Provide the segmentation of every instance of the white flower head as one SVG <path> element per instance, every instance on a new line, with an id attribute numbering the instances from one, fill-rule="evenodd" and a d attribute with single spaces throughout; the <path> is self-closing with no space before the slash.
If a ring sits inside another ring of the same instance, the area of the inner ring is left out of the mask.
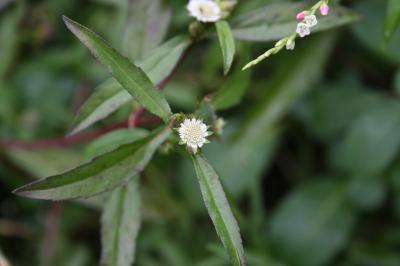
<path id="1" fill-rule="evenodd" d="M 308 25 L 304 23 L 300 22 L 302 23 L 298 23 L 297 26 L 296 32 L 300 35 L 299 36 L 303 38 L 304 37 L 310 34 L 310 29 Z"/>
<path id="2" fill-rule="evenodd" d="M 215 22 L 222 18 L 222 12 L 220 7 L 215 1 L 211 0 L 190 0 L 189 5 L 188 3 L 187 8 L 191 16 L 202 22 Z"/>
<path id="3" fill-rule="evenodd" d="M 196 155 L 198 148 L 200 148 L 206 143 L 210 143 L 206 138 L 212 133 L 207 131 L 208 127 L 200 120 L 194 118 L 190 119 L 186 118 L 180 125 L 178 130 L 180 138 L 181 139 L 180 144 L 186 144 Z"/>
<path id="4" fill-rule="evenodd" d="M 294 50 L 295 48 L 295 41 L 291 40 L 287 42 L 286 45 L 286 49 L 289 50 Z"/>
<path id="5" fill-rule="evenodd" d="M 316 26 L 318 22 L 316 16 L 314 15 L 309 15 L 304 18 L 304 23 L 307 24 L 308 27 L 312 27 Z"/>

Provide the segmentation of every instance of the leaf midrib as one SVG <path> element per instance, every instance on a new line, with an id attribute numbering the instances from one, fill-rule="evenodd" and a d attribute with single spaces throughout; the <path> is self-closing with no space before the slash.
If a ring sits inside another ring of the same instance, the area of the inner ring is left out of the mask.
<path id="1" fill-rule="evenodd" d="M 197 159 L 195 159 L 198 167 L 202 174 L 201 177 L 203 180 L 203 185 L 204 183 L 208 194 L 213 196 L 211 197 L 210 198 L 211 202 L 218 217 L 217 218 L 223 222 L 223 226 L 221 229 L 223 230 L 229 241 L 229 243 L 230 249 L 234 249 L 236 257 L 236 262 L 235 260 L 236 265 L 241 265 L 241 261 L 240 256 L 237 251 L 234 244 L 234 240 L 232 239 L 228 229 L 226 225 L 226 221 L 224 220 L 223 216 L 219 210 L 218 206 L 215 199 L 215 196 L 212 189 L 211 188 L 208 183 L 203 170 L 202 171 L 199 163 Z M 229 208 L 229 204 L 228 202 L 228 206 Z"/>

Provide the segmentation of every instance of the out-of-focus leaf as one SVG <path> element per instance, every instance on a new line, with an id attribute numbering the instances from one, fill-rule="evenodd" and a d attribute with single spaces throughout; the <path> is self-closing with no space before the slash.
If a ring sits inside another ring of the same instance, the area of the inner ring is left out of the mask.
<path id="1" fill-rule="evenodd" d="M 400 1 L 396 0 L 388 0 L 387 7 L 387 11 L 385 23 L 385 37 L 388 41 L 392 36 L 393 34 L 399 26 L 400 24 Z"/>
<path id="2" fill-rule="evenodd" d="M 14 193 L 31 198 L 60 200 L 92 196 L 113 188 L 125 182 L 142 171 L 152 157 L 158 146 L 164 142 L 170 135 L 172 131 L 167 127 L 156 131 L 145 138 L 135 142 L 121 146 L 114 151 L 101 155 L 90 162 L 82 165 L 65 173 L 53 176 L 28 184 L 15 190 Z"/>
<path id="3" fill-rule="evenodd" d="M 113 131 L 105 135 L 100 137 L 93 141 L 86 147 L 85 152 L 85 158 L 88 159 L 93 158 L 101 154 L 109 152 L 115 149 L 119 146 L 133 142 L 138 140 L 147 136 L 148 134 L 147 130 L 142 129 L 138 128 L 134 128 L 130 129 L 121 129 Z"/>
<path id="4" fill-rule="evenodd" d="M 347 200 L 346 185 L 341 182 L 326 181 L 315 182 L 300 187 L 283 200 L 278 208 L 271 218 L 271 224 L 269 233 L 274 247 L 277 253 L 287 261 L 290 265 L 305 266 L 311 266 L 324 265 L 343 248 L 355 223 L 356 218 L 355 214 Z"/>
<path id="5" fill-rule="evenodd" d="M 90 256 L 90 251 L 86 248 L 82 246 L 78 246 L 71 254 L 66 254 L 68 258 L 64 264 L 61 265 L 65 266 L 83 266 L 88 265 Z"/>
<path id="6" fill-rule="evenodd" d="M 391 190 L 394 194 L 394 210 L 396 215 L 399 220 L 400 218 L 400 162 L 398 159 L 394 164 L 393 170 L 392 168 L 389 173 L 390 188 Z"/>
<path id="7" fill-rule="evenodd" d="M 152 50 L 150 55 L 140 62 L 138 64 L 148 75 L 151 80 L 154 84 L 158 84 L 167 77 L 169 76 L 191 43 L 190 39 L 186 36 L 178 36 L 169 40 L 156 49 Z"/>
<path id="8" fill-rule="evenodd" d="M 69 134 L 75 134 L 80 131 L 87 128 L 96 122 L 106 117 L 124 104 L 132 99 L 131 95 L 115 80 L 111 78 L 102 83 L 80 109 L 78 114 L 75 119 L 73 123 L 73 129 Z"/>
<path id="9" fill-rule="evenodd" d="M 360 243 L 351 248 L 349 254 L 349 261 L 352 262 L 352 265 L 375 266 L 379 265 L 380 266 L 396 266 L 400 264 L 400 257 L 398 253 L 395 249 L 392 250 L 383 248 L 378 245 L 374 244 L 370 244 Z"/>
<path id="10" fill-rule="evenodd" d="M 141 214 L 140 210 L 141 206 L 141 200 L 139 188 L 139 177 L 135 176 L 125 185 L 114 190 L 104 206 L 102 217 L 102 227 L 101 231 L 102 247 L 101 265 L 110 266 L 122 266 L 131 265 L 134 261 L 135 254 L 136 240 L 140 228 L 141 218 Z"/>
<path id="11" fill-rule="evenodd" d="M 104 4 L 112 5 L 121 7 L 125 7 L 126 3 L 127 0 L 92 0 L 92 1 Z"/>
<path id="12" fill-rule="evenodd" d="M 381 105 L 367 112 L 352 124 L 346 136 L 336 148 L 333 154 L 334 162 L 341 168 L 358 175 L 366 175 L 370 176 L 379 175 L 391 163 L 398 152 L 400 145 L 400 134 L 397 133 L 400 131 L 400 104 L 395 101 L 388 100 Z"/>
<path id="13" fill-rule="evenodd" d="M 186 110 L 190 111 L 195 110 L 198 104 L 198 99 L 200 98 L 198 90 L 193 90 L 189 85 L 182 82 L 176 82 L 172 81 L 168 83 L 166 89 L 162 92 L 170 104 L 181 110 Z"/>
<path id="14" fill-rule="evenodd" d="M 218 37 L 222 53 L 224 70 L 224 74 L 227 74 L 229 71 L 233 62 L 234 57 L 235 53 L 235 43 L 231 29 L 227 21 L 217 21 L 219 22 L 215 23 L 218 35 Z"/>
<path id="15" fill-rule="evenodd" d="M 152 83 L 148 76 L 139 68 L 133 64 L 127 59 L 121 55 L 96 34 L 87 28 L 73 21 L 66 17 L 63 18 L 67 26 L 96 57 L 101 62 L 104 64 L 118 82 L 137 100 L 146 108 L 151 112 L 161 117 L 165 121 L 167 121 L 172 113 L 167 102 L 157 90 Z"/>
<path id="16" fill-rule="evenodd" d="M 128 0 L 128 20 L 123 38 L 123 53 L 131 60 L 139 60 L 145 58 L 152 53 L 149 53 L 159 45 L 166 35 L 171 19 L 171 12 L 167 5 L 166 5 L 160 0 L 154 0 L 150 1 L 146 0 Z"/>
<path id="17" fill-rule="evenodd" d="M 244 251 L 237 221 L 233 215 L 217 174 L 212 167 L 202 155 L 194 155 L 192 158 L 195 169 L 197 175 L 204 200 L 210 216 L 216 229 L 217 233 L 229 255 L 234 266 L 242 266 L 246 265 L 244 255 Z"/>
<path id="18" fill-rule="evenodd" d="M 15 53 L 14 51 L 17 46 L 18 34 L 18 24 L 20 20 L 21 16 L 23 12 L 23 5 L 20 3 L 11 6 L 4 10 L 0 10 L 0 59 L 0 84 L 3 80 L 9 65 L 12 60 Z"/>
<path id="19" fill-rule="evenodd" d="M 315 136 L 328 141 L 338 136 L 359 117 L 367 111 L 376 107 L 384 103 L 385 99 L 384 95 L 373 91 L 366 90 L 356 83 L 346 81 L 342 81 L 337 83 L 323 86 L 313 92 L 307 100 L 300 106 L 296 112 L 307 127 Z"/>
<path id="20" fill-rule="evenodd" d="M 370 211 L 374 210 L 381 206 L 385 199 L 386 193 L 386 181 L 384 176 L 378 175 L 380 176 L 353 176 L 350 181 L 349 185 L 350 195 L 353 205 L 361 210 Z"/>
<path id="21" fill-rule="evenodd" d="M 397 95 L 400 95 L 400 68 L 399 68 L 396 73 L 394 83 L 395 91 Z"/>
<path id="22" fill-rule="evenodd" d="M 394 32 L 391 40 L 384 45 L 384 34 L 382 34 L 384 30 L 385 2 L 373 0 L 364 0 L 357 3 L 353 8 L 357 12 L 363 17 L 362 23 L 355 23 L 352 27 L 356 36 L 360 39 L 360 44 L 365 45 L 368 49 L 372 51 L 382 58 L 391 62 L 400 63 L 400 49 L 398 49 L 398 45 L 400 42 L 400 32 Z"/>
<path id="23" fill-rule="evenodd" d="M 212 104 L 216 110 L 222 110 L 227 109 L 239 104 L 249 84 L 251 75 L 251 70 L 247 71 L 241 71 L 241 65 L 238 64 L 234 72 L 228 79 L 212 100 Z M 250 59 L 249 53 L 241 53 L 240 57 L 240 61 L 246 62 Z"/>
<path id="24" fill-rule="evenodd" d="M 233 34 L 237 39 L 251 41 L 270 41 L 277 40 L 292 34 L 295 30 L 298 22 L 295 17 L 297 12 L 305 8 L 304 4 L 299 3 L 297 4 L 283 2 L 281 3 L 275 3 L 270 6 L 266 6 L 255 11 L 250 12 L 242 17 L 238 21 L 233 27 Z M 345 25 L 358 20 L 358 16 L 352 11 L 346 8 L 339 6 L 332 6 L 329 16 L 319 17 L 318 20 L 318 25 L 311 31 L 316 32 L 328 30 L 337 27 Z"/>
<path id="25" fill-rule="evenodd" d="M 45 176 L 49 176 L 54 175 L 58 173 L 66 171 L 76 165 L 81 161 L 81 157 L 79 153 L 73 150 L 65 149 L 57 149 L 35 150 L 35 151 L 19 149 L 10 149 L 5 151 L 8 157 L 12 159 L 14 163 L 26 171 L 30 174 L 37 178 Z"/>
<path id="26" fill-rule="evenodd" d="M 115 79 L 111 78 L 101 84 L 92 95 L 85 103 L 80 110 L 73 124 L 72 134 L 76 133 L 90 126 L 94 123 L 106 117 L 126 103 L 134 99 Z M 168 76 L 173 70 L 184 52 L 190 44 L 188 37 L 178 36 L 168 41 L 153 51 L 150 56 L 143 61 L 138 63 L 138 66 L 144 70 L 154 84 L 158 84 Z"/>

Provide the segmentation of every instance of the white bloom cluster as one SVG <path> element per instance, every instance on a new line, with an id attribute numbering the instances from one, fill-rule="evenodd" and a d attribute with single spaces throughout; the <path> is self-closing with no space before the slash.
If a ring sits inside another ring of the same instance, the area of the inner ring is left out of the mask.
<path id="1" fill-rule="evenodd" d="M 307 15 L 309 16 L 305 16 L 303 21 L 297 24 L 297 28 L 296 31 L 299 35 L 299 36 L 303 38 L 311 33 L 310 28 L 316 26 L 318 22 L 316 16 L 314 15 Z"/>
<path id="2" fill-rule="evenodd" d="M 178 130 L 180 138 L 181 139 L 180 144 L 186 144 L 196 155 L 198 148 L 202 147 L 204 144 L 210 142 L 206 138 L 211 135 L 211 132 L 208 132 L 208 127 L 200 120 L 193 118 L 191 119 L 185 119 L 180 125 Z"/>
<path id="3" fill-rule="evenodd" d="M 222 18 L 222 11 L 220 6 L 213 0 L 190 0 L 190 1 L 187 6 L 187 8 L 191 16 L 196 18 L 198 21 L 205 22 L 215 22 Z"/>

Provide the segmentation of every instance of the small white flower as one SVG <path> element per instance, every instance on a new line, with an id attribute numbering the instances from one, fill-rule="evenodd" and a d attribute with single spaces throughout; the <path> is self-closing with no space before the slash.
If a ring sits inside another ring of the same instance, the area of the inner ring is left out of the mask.
<path id="1" fill-rule="evenodd" d="M 222 16 L 222 12 L 220 7 L 215 1 L 211 0 L 190 0 L 189 5 L 188 3 L 187 8 L 191 16 L 202 22 L 215 22 L 219 20 Z"/>
<path id="2" fill-rule="evenodd" d="M 294 50 L 295 48 L 295 41 L 288 41 L 286 44 L 286 49 L 289 50 Z"/>
<path id="3" fill-rule="evenodd" d="M 181 123 L 178 130 L 180 138 L 181 139 L 180 144 L 186 144 L 191 150 L 192 148 L 193 153 L 197 153 L 197 149 L 202 147 L 205 143 L 209 143 L 206 137 L 212 134 L 206 130 L 209 128 L 200 120 L 193 118 L 191 119 L 185 119 L 183 123 Z"/>
<path id="4" fill-rule="evenodd" d="M 296 31 L 299 35 L 299 36 L 303 38 L 304 37 L 310 34 L 310 29 L 308 25 L 304 23 L 299 23 L 298 22 Z"/>
<path id="5" fill-rule="evenodd" d="M 308 27 L 312 27 L 316 26 L 318 22 L 316 16 L 314 15 L 309 15 L 304 18 L 304 22 Z"/>

